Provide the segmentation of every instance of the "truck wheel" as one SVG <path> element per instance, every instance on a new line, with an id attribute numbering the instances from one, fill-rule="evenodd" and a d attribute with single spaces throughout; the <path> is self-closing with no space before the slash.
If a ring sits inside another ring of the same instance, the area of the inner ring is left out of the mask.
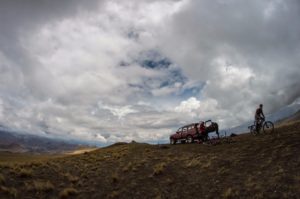
<path id="1" fill-rule="evenodd" d="M 176 144 L 176 140 L 172 138 L 170 140 L 170 144 L 175 145 Z"/>
<path id="2" fill-rule="evenodd" d="M 192 141 L 194 141 L 192 136 L 190 135 L 188 135 L 186 139 L 186 143 L 189 143 L 187 144 L 192 143 L 194 142 Z"/>

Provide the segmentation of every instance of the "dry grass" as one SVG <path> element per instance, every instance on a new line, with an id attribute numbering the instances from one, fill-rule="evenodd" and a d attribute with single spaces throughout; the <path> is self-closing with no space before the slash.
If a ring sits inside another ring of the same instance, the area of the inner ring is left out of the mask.
<path id="1" fill-rule="evenodd" d="M 219 174 L 222 175 L 222 174 L 226 174 L 226 173 L 231 171 L 229 170 L 228 167 L 223 166 L 221 167 L 216 171 L 218 175 Z M 207 165 L 206 164 L 206 166 L 207 166 Z"/>
<path id="2" fill-rule="evenodd" d="M 38 181 L 36 180 L 31 183 L 26 183 L 25 185 L 28 191 L 32 191 L 45 192 L 49 192 L 53 191 L 55 187 L 54 186 L 50 181 L 40 181 L 40 180 Z"/>
<path id="3" fill-rule="evenodd" d="M 119 175 L 117 173 L 113 173 L 112 176 L 112 182 L 114 183 L 118 183 L 120 179 Z"/>
<path id="4" fill-rule="evenodd" d="M 257 184 L 257 180 L 252 176 L 249 176 L 245 182 L 244 184 L 246 188 L 251 189 L 249 190 L 254 189 L 258 189 L 260 188 L 258 182 Z"/>
<path id="5" fill-rule="evenodd" d="M 163 173 L 166 167 L 166 163 L 163 162 L 155 165 L 153 171 L 154 169 L 153 174 L 154 176 L 159 175 Z"/>
<path id="6" fill-rule="evenodd" d="M 33 173 L 33 172 L 31 169 L 27 169 L 23 168 L 19 170 L 18 173 L 19 177 L 27 178 L 28 177 L 32 177 Z"/>
<path id="7" fill-rule="evenodd" d="M 223 197 L 226 198 L 230 198 L 234 196 L 234 194 L 232 188 L 228 188 L 228 190 L 227 188 L 223 194 Z"/>
<path id="8" fill-rule="evenodd" d="M 10 196 L 14 198 L 16 198 L 18 193 L 16 189 L 15 188 L 11 188 L 3 186 L 0 186 L 0 194 L 1 192 L 4 193 L 6 195 Z"/>
<path id="9" fill-rule="evenodd" d="M 118 191 L 112 191 L 108 196 L 108 198 L 118 198 L 120 195 Z"/>
<path id="10" fill-rule="evenodd" d="M 59 194 L 59 198 L 64 199 L 68 198 L 68 197 L 77 195 L 78 193 L 79 192 L 75 189 L 71 187 L 70 187 L 63 189 Z"/>
<path id="11" fill-rule="evenodd" d="M 65 173 L 67 174 L 63 174 L 67 179 L 68 181 L 72 183 L 76 183 L 79 179 L 80 178 L 69 173 Z"/>
<path id="12" fill-rule="evenodd" d="M 200 166 L 202 163 L 200 159 L 198 158 L 194 158 L 191 160 L 186 161 L 186 166 L 187 168 L 196 167 Z"/>
<path id="13" fill-rule="evenodd" d="M 240 198 L 239 191 L 233 188 L 228 188 L 228 190 L 227 188 L 223 194 L 223 197 L 226 198 Z"/>
<path id="14" fill-rule="evenodd" d="M 8 163 L 18 164 L 31 163 L 36 162 L 43 161 L 57 158 L 62 156 L 60 155 L 44 155 L 46 154 L 41 155 L 37 155 L 20 153 L 16 153 L 4 152 L 0 151 L 0 164 L 10 162 Z"/>
<path id="15" fill-rule="evenodd" d="M 1 173 L 0 175 L 0 185 L 6 184 L 5 183 L 5 178 Z"/>
<path id="16" fill-rule="evenodd" d="M 131 170 L 133 167 L 133 166 L 132 162 L 130 162 L 125 166 L 124 166 L 122 170 L 124 171 L 122 172 L 127 172 Z"/>

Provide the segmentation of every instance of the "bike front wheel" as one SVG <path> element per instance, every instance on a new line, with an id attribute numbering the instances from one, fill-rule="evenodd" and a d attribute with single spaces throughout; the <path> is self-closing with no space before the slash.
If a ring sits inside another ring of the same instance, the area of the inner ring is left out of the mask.
<path id="1" fill-rule="evenodd" d="M 263 126 L 263 132 L 266 133 L 274 133 L 274 124 L 270 121 L 266 121 Z"/>
<path id="2" fill-rule="evenodd" d="M 257 135 L 258 134 L 256 130 L 256 126 L 255 125 L 251 125 L 250 127 L 249 125 L 250 133 L 253 135 Z"/>

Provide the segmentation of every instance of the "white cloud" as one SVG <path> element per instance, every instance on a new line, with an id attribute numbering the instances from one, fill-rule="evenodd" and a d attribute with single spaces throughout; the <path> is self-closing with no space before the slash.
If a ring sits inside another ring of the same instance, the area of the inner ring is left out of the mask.
<path id="1" fill-rule="evenodd" d="M 47 132 L 60 137 L 71 137 L 108 143 L 119 141 L 148 141 L 165 140 L 174 129 L 184 124 L 201 120 L 212 119 L 220 123 L 220 127 L 229 127 L 253 118 L 253 110 L 260 102 L 265 104 L 266 112 L 270 113 L 293 102 L 300 95 L 299 78 L 300 27 L 297 20 L 299 16 L 299 3 L 293 0 L 283 1 L 254 0 L 249 2 L 231 1 L 211 1 L 207 0 L 195 1 L 184 0 L 180 1 L 167 0 L 161 1 L 135 0 L 94 1 L 87 3 L 76 1 L 72 3 L 45 1 L 37 6 L 34 1 L 27 1 L 25 8 L 23 2 L 19 2 L 20 10 L 8 1 L 1 1 L 0 6 L 7 9 L 0 13 L 1 30 L 0 37 L 0 122 L 5 125 L 38 133 Z M 151 59 L 158 61 L 166 57 L 172 63 L 166 68 L 160 68 L 141 66 L 143 61 Z M 17 9 L 15 16 L 6 11 Z M 159 55 L 148 55 L 149 50 Z M 53 12 L 47 12 L 49 6 Z"/>
<path id="2" fill-rule="evenodd" d="M 118 117 L 118 119 L 121 119 L 127 115 L 131 113 L 137 113 L 138 111 L 133 109 L 131 105 L 123 106 L 112 106 L 106 105 L 101 102 L 98 102 L 98 106 L 100 110 L 101 109 L 109 110 L 113 115 Z"/>
<path id="3" fill-rule="evenodd" d="M 103 143 L 106 143 L 108 141 L 104 138 L 106 137 L 104 137 L 100 134 L 96 134 L 96 139 Z"/>
<path id="4" fill-rule="evenodd" d="M 4 114 L 3 101 L 1 98 L 0 100 L 0 118 L 3 118 L 4 116 L 3 112 Z"/>
<path id="5" fill-rule="evenodd" d="M 185 101 L 182 101 L 179 106 L 175 107 L 175 111 L 185 113 L 187 112 L 188 113 L 194 112 L 192 111 L 199 109 L 200 105 L 200 101 L 199 101 L 194 97 L 192 97 Z"/>

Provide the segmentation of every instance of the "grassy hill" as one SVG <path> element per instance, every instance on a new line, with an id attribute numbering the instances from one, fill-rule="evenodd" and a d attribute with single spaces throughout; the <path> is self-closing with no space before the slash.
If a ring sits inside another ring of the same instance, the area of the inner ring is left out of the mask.
<path id="1" fill-rule="evenodd" d="M 288 123 L 291 122 L 297 121 L 300 120 L 300 110 L 298 111 L 294 114 L 291 116 L 287 118 L 285 118 L 277 122 L 279 125 L 282 124 L 283 124 L 283 125 Z"/>
<path id="2" fill-rule="evenodd" d="M 300 120 L 276 127 L 276 135 L 266 135 L 252 136 L 247 134 L 235 137 L 232 144 L 225 143 L 213 146 L 200 144 L 156 145 L 133 143 L 129 144 L 121 143 L 104 148 L 82 154 L 38 159 L 31 158 L 27 161 L 23 159 L 19 161 L 3 160 L 0 164 L 0 198 L 128 198 L 300 198 Z"/>
<path id="3" fill-rule="evenodd" d="M 43 154 L 48 153 L 50 154 L 66 152 L 74 150 L 83 146 L 78 144 L 73 143 L 70 141 L 65 141 L 63 140 L 28 134 L 2 129 L 0 127 L 0 152 L 24 153 L 28 153 Z"/>

